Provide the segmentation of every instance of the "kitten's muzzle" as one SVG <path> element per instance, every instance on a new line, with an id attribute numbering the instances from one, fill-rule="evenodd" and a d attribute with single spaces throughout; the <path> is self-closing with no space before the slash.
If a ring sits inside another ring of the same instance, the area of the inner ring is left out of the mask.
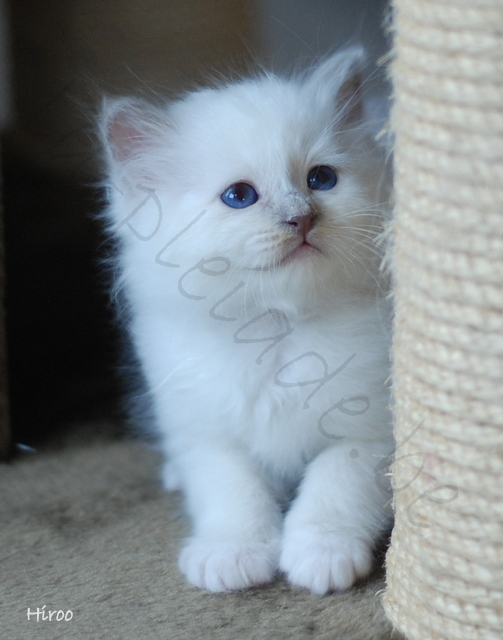
<path id="1" fill-rule="evenodd" d="M 310 230 L 312 229 L 316 221 L 316 216 L 311 210 L 308 214 L 300 215 L 293 216 L 285 220 L 285 223 L 289 225 L 300 235 L 305 239 Z"/>

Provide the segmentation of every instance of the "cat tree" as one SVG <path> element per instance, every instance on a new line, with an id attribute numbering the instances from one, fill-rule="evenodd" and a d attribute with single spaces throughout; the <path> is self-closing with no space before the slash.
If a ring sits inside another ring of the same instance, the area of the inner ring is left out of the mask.
<path id="1" fill-rule="evenodd" d="M 390 620 L 411 640 L 500 640 L 503 635 L 503 111 L 503 0 L 394 0 L 395 58 L 392 67 L 395 96 L 392 124 L 395 136 L 396 210 L 394 262 L 396 313 L 394 349 L 394 385 L 397 449 L 393 471 L 396 523 L 387 560 L 387 590 L 383 601 Z"/>

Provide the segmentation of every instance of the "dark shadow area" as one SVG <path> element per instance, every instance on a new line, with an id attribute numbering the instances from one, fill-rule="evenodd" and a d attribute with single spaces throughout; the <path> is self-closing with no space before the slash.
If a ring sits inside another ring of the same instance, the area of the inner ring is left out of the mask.
<path id="1" fill-rule="evenodd" d="M 114 416 L 119 384 L 114 369 L 118 347 L 117 332 L 113 324 L 113 312 L 108 299 L 106 278 L 100 265 L 104 241 L 99 222 L 93 218 L 100 207 L 101 194 L 97 189 L 76 185 L 33 166 L 6 152 L 3 159 L 6 262 L 6 301 L 11 418 L 14 442 L 36 445 L 73 423 Z"/>

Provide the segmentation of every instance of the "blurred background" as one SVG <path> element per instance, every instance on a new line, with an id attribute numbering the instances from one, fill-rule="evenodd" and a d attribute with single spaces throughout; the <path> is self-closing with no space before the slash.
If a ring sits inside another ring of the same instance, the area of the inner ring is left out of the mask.
<path id="1" fill-rule="evenodd" d="M 119 342 L 100 264 L 107 245 L 95 216 L 103 204 L 99 187 L 100 167 L 93 131 L 93 115 L 103 93 L 150 96 L 157 95 L 175 96 L 179 91 L 203 85 L 219 74 L 231 77 L 263 65 L 281 73 L 313 62 L 318 57 L 351 43 L 361 42 L 368 50 L 371 76 L 367 91 L 386 106 L 386 91 L 383 69 L 375 64 L 389 49 L 383 28 L 387 4 L 384 0 L 92 0 L 0 1 L 0 119 L 2 145 L 8 368 L 13 441 L 39 447 L 47 438 L 89 424 L 120 430 L 122 422 L 118 409 L 121 386 L 117 371 Z"/>

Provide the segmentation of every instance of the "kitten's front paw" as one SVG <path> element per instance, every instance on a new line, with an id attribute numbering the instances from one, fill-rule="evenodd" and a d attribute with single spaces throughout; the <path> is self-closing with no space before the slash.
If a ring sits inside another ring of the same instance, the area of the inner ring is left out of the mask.
<path id="1" fill-rule="evenodd" d="M 278 543 L 261 543 L 250 541 L 218 541 L 192 538 L 182 551 L 179 560 L 180 570 L 184 573 L 190 583 L 203 589 L 215 592 L 232 591 L 263 584 L 272 580 L 277 569 L 278 559 Z"/>
<path id="2" fill-rule="evenodd" d="M 280 559 L 280 568 L 285 574 L 292 585 L 308 589 L 314 594 L 321 595 L 334 590 L 343 590 L 352 586 L 357 579 L 366 575 L 370 571 L 372 564 L 372 553 L 369 544 L 361 539 L 352 536 L 350 532 L 322 532 L 318 530 L 306 529 L 292 532 L 285 536 Z"/>

